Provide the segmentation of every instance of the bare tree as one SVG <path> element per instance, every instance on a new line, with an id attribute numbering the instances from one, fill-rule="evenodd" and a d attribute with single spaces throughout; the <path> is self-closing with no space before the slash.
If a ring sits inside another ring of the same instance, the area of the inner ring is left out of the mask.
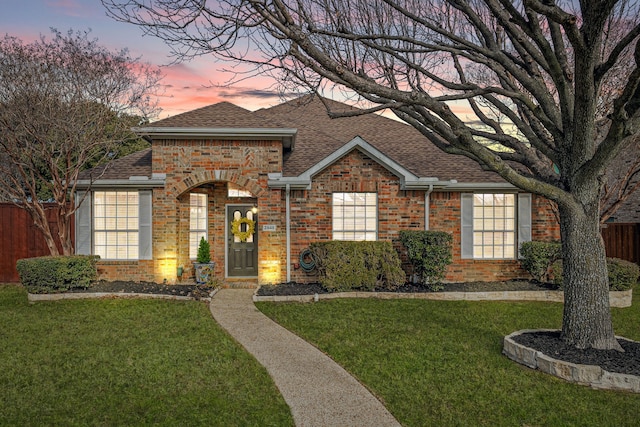
<path id="1" fill-rule="evenodd" d="M 389 109 L 424 135 L 426 140 L 448 153 L 466 156 L 489 168 L 517 187 L 546 197 L 558 205 L 563 246 L 565 303 L 562 332 L 563 340 L 579 348 L 618 349 L 610 317 L 605 250 L 599 230 L 599 197 L 606 168 L 640 127 L 640 46 L 637 42 L 640 32 L 638 2 L 609 0 L 582 2 L 543 0 L 265 0 L 102 0 L 114 18 L 141 25 L 145 32 L 163 38 L 181 59 L 210 52 L 221 59 L 234 60 L 276 73 L 283 84 L 302 85 L 313 92 L 333 88 L 350 91 L 369 103 L 368 112 Z M 472 126 L 452 111 L 451 102 L 468 104 L 480 126 Z M 621 79 L 621 57 L 635 58 Z M 603 89 L 611 90 L 612 103 L 603 103 Z M 515 126 L 518 135 L 505 131 L 505 126 Z M 336 118 L 341 112 L 329 112 Z"/>
<path id="2" fill-rule="evenodd" d="M 640 135 L 637 135 L 632 143 L 621 152 L 612 167 L 607 171 L 605 185 L 604 183 L 601 198 L 601 216 L 600 221 L 603 224 L 617 213 L 620 208 L 634 200 L 634 195 L 640 188 Z"/>
<path id="3" fill-rule="evenodd" d="M 122 142 L 135 137 L 130 131 L 132 116 L 143 117 L 156 111 L 151 98 L 161 77 L 159 72 L 129 56 L 127 51 L 111 52 L 88 38 L 88 32 L 63 34 L 54 30 L 50 41 L 43 37 L 29 44 L 7 34 L 0 42 L 0 197 L 30 212 L 36 226 L 43 233 L 51 255 L 72 254 L 71 219 L 76 209 L 75 188 L 79 172 L 88 166 L 108 162 Z M 59 214 L 57 218 L 58 233 L 54 236 L 47 220 L 46 209 L 51 206 L 57 207 Z"/>

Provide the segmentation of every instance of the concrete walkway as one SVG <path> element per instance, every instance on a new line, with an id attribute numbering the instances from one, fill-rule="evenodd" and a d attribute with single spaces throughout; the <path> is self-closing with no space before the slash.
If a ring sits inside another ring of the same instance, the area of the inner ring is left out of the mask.
<path id="1" fill-rule="evenodd" d="M 330 358 L 313 346 L 277 324 L 261 313 L 253 304 L 253 289 L 222 289 L 212 299 L 210 307 L 214 319 L 266 368 L 291 410 L 296 426 L 348 427 L 357 426 L 401 426 L 376 398 L 361 384 Z"/>

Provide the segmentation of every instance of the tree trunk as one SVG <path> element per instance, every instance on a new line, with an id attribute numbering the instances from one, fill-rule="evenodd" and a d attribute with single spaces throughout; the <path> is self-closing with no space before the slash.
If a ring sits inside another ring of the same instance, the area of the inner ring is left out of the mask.
<path id="1" fill-rule="evenodd" d="M 587 204 L 596 208 L 582 209 L 586 205 L 559 206 L 563 261 L 563 282 L 565 298 L 562 331 L 562 337 L 564 341 L 580 349 L 592 348 L 599 349 L 612 349 L 623 351 L 615 337 L 611 318 L 609 300 L 609 285 L 604 244 L 600 232 L 598 202 Z"/>
<path id="2" fill-rule="evenodd" d="M 62 254 L 66 256 L 73 255 L 74 253 L 74 249 L 71 237 L 71 216 L 68 212 L 67 204 L 59 207 L 58 212 L 57 222 L 58 228 L 58 236 L 61 243 L 62 249 Z"/>
<path id="3" fill-rule="evenodd" d="M 25 209 L 29 212 L 34 222 L 34 224 L 42 233 L 51 255 L 56 256 L 60 255 L 59 251 L 50 228 L 45 210 L 41 204 L 37 202 L 25 205 Z"/>

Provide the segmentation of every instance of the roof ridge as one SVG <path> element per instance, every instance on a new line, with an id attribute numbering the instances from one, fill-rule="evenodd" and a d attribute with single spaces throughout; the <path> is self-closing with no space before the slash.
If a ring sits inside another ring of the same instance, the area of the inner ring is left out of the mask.
<path id="1" fill-rule="evenodd" d="M 251 111 L 245 108 L 232 103 L 228 101 L 221 101 L 214 103 L 210 104 L 191 110 L 169 116 L 163 119 L 158 120 L 154 122 L 151 122 L 146 125 L 148 127 L 154 126 L 163 122 L 170 121 L 175 121 L 175 120 L 185 116 L 192 116 L 201 112 L 217 107 L 224 105 L 231 107 L 236 109 L 243 110 L 247 113 L 252 113 Z"/>

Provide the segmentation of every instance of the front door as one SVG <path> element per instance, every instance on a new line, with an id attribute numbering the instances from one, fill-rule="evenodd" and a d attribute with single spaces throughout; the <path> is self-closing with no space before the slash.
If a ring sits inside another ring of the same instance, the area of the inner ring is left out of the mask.
<path id="1" fill-rule="evenodd" d="M 228 224 L 227 229 L 228 241 L 227 271 L 229 277 L 256 277 L 258 273 L 257 262 L 258 237 L 257 228 L 257 214 L 252 211 L 253 205 L 231 205 L 227 207 L 227 220 Z"/>

